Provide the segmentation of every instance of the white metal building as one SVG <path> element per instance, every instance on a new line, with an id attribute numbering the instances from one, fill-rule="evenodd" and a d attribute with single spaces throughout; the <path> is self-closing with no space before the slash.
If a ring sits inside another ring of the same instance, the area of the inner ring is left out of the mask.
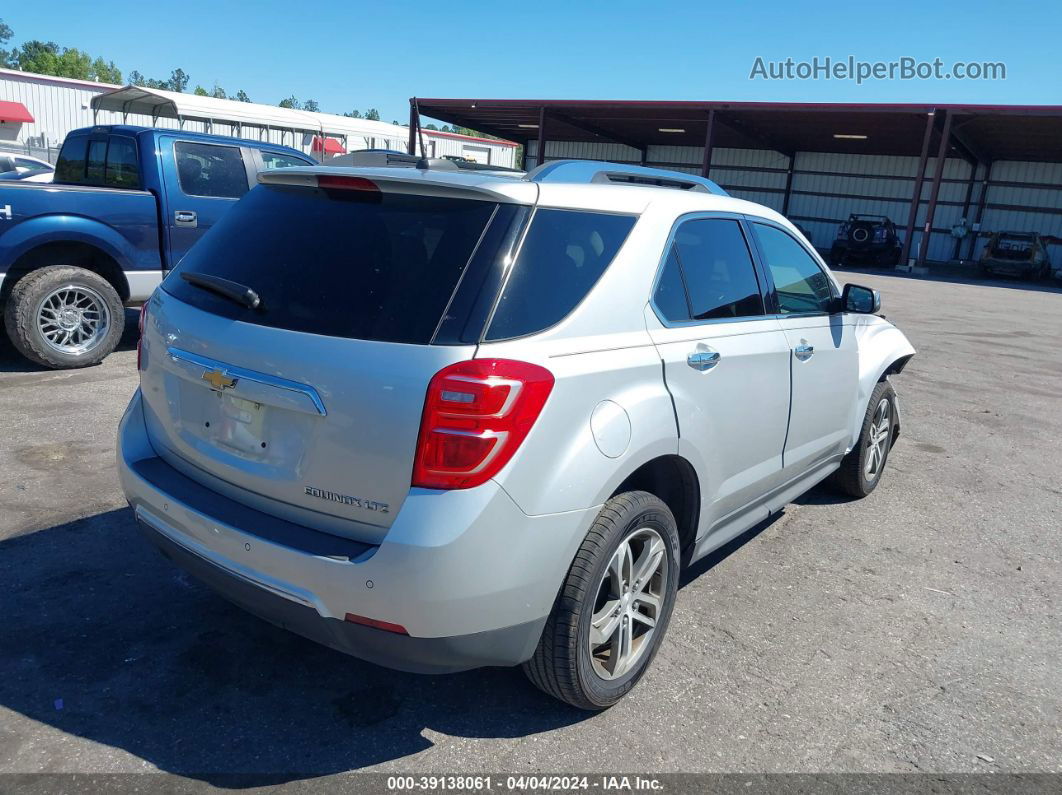
<path id="1" fill-rule="evenodd" d="M 357 149 L 378 148 L 407 151 L 409 128 L 389 123 L 195 95 L 133 86 L 121 86 L 0 69 L 0 148 L 14 148 L 53 161 L 68 131 L 90 125 L 115 123 L 172 128 L 270 141 L 321 157 Z M 425 146 L 433 156 L 457 155 L 504 166 L 514 166 L 516 143 L 428 131 L 424 131 Z M 20 106 L 29 113 L 9 112 L 12 120 L 4 120 L 3 102 Z M 31 116 L 33 121 L 14 120 Z"/>

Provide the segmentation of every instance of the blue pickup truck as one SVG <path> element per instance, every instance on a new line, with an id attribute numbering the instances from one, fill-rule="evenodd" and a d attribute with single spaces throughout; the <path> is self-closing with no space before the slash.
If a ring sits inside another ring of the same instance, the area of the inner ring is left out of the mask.
<path id="1" fill-rule="evenodd" d="M 313 164 L 312 158 L 294 149 L 257 141 L 163 129 L 114 125 L 80 129 L 69 133 L 59 154 L 53 184 L 0 182 L 0 303 L 8 336 L 21 354 L 44 366 L 59 369 L 96 364 L 116 348 L 124 328 L 124 306 L 144 302 L 167 271 L 176 265 L 193 244 L 253 185 L 260 170 Z"/>

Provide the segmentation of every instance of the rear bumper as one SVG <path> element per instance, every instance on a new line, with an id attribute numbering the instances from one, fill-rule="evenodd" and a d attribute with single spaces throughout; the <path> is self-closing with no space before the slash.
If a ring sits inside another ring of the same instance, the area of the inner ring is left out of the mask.
<path id="1" fill-rule="evenodd" d="M 418 673 L 446 673 L 493 665 L 515 665 L 531 657 L 542 631 L 546 618 L 520 625 L 467 635 L 436 638 L 412 637 L 322 616 L 312 607 L 240 574 L 222 567 L 182 545 L 166 532 L 155 527 L 141 515 L 138 523 L 145 535 L 175 564 L 236 605 L 269 622 L 326 646 L 382 666 Z"/>
<path id="2" fill-rule="evenodd" d="M 1028 273 L 1037 272 L 1041 269 L 1043 263 L 1035 263 L 1030 260 L 999 259 L 990 257 L 981 260 L 980 265 L 982 269 L 990 269 L 993 273 L 1004 274 L 1023 275 Z"/>
<path id="3" fill-rule="evenodd" d="M 288 523 L 220 496 L 176 471 L 155 455 L 145 432 L 139 391 L 132 400 L 119 429 L 118 464 L 123 489 L 145 534 L 175 563 L 233 602 L 264 619 L 336 649 L 384 666 L 420 673 L 443 673 L 491 665 L 516 665 L 532 656 L 559 587 L 597 509 L 531 517 L 524 514 L 495 482 L 464 491 L 412 490 L 380 546 L 369 545 Z M 403 626 L 408 636 L 344 621 L 348 613 Z"/>

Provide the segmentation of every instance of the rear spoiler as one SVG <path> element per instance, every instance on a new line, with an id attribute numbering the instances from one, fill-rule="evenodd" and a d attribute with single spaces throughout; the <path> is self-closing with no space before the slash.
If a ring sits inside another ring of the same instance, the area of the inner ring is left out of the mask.
<path id="1" fill-rule="evenodd" d="M 488 177 L 478 180 L 474 174 L 467 175 L 410 168 L 378 168 L 372 169 L 319 167 L 274 169 L 258 173 L 258 183 L 265 185 L 278 185 L 336 190 L 374 191 L 469 199 L 520 204 L 534 204 L 538 197 L 538 185 L 521 180 L 500 180 Z"/>

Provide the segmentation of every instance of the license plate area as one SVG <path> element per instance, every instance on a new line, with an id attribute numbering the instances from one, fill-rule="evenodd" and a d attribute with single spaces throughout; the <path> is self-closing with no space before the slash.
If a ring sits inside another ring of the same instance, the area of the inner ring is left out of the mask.
<path id="1" fill-rule="evenodd" d="M 247 455 L 261 457 L 268 448 L 267 427 L 270 409 L 261 403 L 248 400 L 229 394 L 215 392 L 215 419 L 204 429 L 209 432 L 208 437 L 216 444 Z"/>

